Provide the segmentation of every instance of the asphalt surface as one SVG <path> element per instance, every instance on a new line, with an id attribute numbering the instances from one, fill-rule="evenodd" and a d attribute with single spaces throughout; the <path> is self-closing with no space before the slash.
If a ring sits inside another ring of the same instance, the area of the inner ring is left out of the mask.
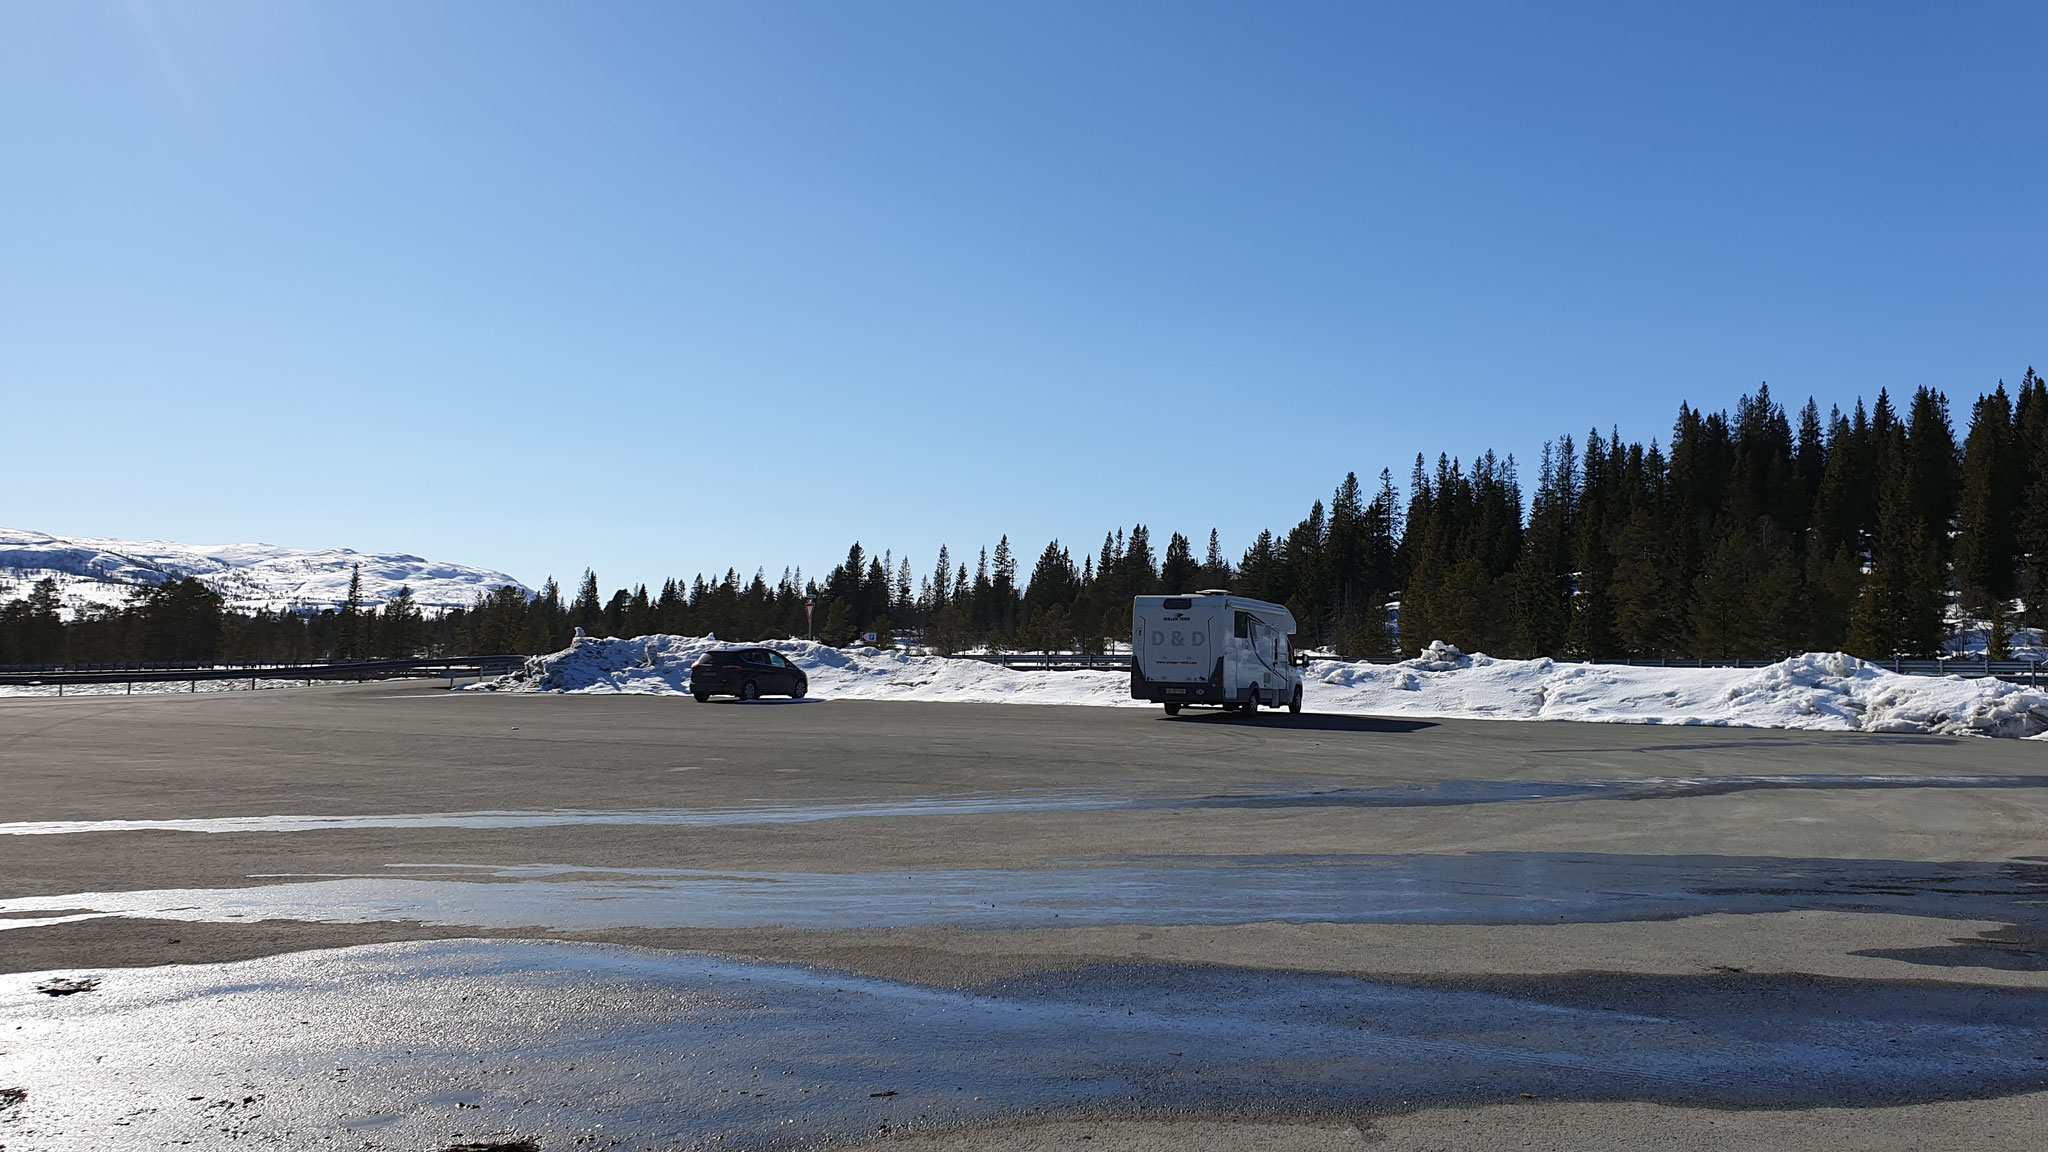
<path id="1" fill-rule="evenodd" d="M 685 698 L 511 696 L 395 684 L 176 697 L 0 700 L 0 848 L 0 918 L 36 925 L 0 931 L 0 973 L 99 975 L 105 992 L 33 998 L 49 1031 L 25 1054 L 0 1046 L 0 1090 L 22 1080 L 30 1095 L 0 1108 L 0 1146 L 108 1147 L 107 1108 L 158 1105 L 81 1083 L 66 1104 L 38 1077 L 156 1011 L 133 967 L 170 965 L 196 988 L 237 987 L 306 950 L 480 939 L 628 946 L 856 977 L 1006 1009 L 1031 980 L 1065 1006 L 1055 1024 L 1004 1037 L 1005 1052 L 1044 1038 L 1032 1076 L 952 1060 L 957 1085 L 927 1078 L 919 1089 L 987 1098 L 880 1121 L 865 1102 L 789 1112 L 782 1136 L 928 1147 L 1700 1147 L 2031 1147 L 2044 1111 L 2048 1016 L 2048 748 L 2036 742 L 1636 726 L 1163 714 L 1148 710 L 813 701 L 699 705 Z M 1373 1048 L 1309 1062 L 1287 1045 L 1105 1100 L 1017 1086 L 1109 1080 L 1187 1047 L 1177 1029 L 1250 1035 L 1247 1019 L 1174 1016 L 1200 971 L 1287 979 L 1305 1007 L 1450 992 L 1575 1021 L 1557 1035 L 1484 1039 L 1481 1066 L 1523 1070 L 1592 1035 L 1586 1059 L 1636 1044 L 1586 1012 L 1690 1020 L 1705 1039 L 1681 1056 L 1644 1040 L 1637 1060 L 1693 1061 L 1676 1080 L 1512 1073 L 1476 1080 L 1435 1073 L 1416 1047 L 1482 1041 L 1433 1031 L 1426 1011 Z M 1785 1096 L 1785 1056 L 1758 1048 L 1757 1020 L 1812 1019 L 1867 1024 L 1809 1039 L 1815 1063 L 1878 1071 Z M 609 1129 L 626 1146 L 745 1146 L 770 1130 L 719 1111 L 661 1136 L 652 1112 Z M 419 1129 L 347 1128 L 352 1147 L 457 1146 L 482 1128 L 431 1129 L 446 1101 L 418 1098 Z M 1072 1025 L 1117 995 L 1165 1022 L 1111 1044 L 1077 1043 Z M 497 1130 L 567 1147 L 599 1120 L 571 1101 L 544 1126 L 507 1100 Z M 233 1142 L 275 1133 L 254 1120 L 194 1127 L 160 1108 L 154 1138 Z M 266 1097 L 305 1134 L 311 1104 L 285 1102 L 298 1078 L 267 1065 Z M 1980 1063 L 1944 1048 L 1947 1024 L 1981 1028 Z M 217 822 L 222 831 L 100 826 L 98 822 Z M 877 1046 L 846 1053 L 836 1069 L 880 1062 Z M 1060 1063 L 1100 1048 L 1102 1066 Z M 400 1077 L 378 1090 L 410 1100 Z"/>

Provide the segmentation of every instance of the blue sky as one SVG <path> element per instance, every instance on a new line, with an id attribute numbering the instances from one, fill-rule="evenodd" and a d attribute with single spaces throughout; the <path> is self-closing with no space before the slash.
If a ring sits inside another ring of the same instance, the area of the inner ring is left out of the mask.
<path id="1" fill-rule="evenodd" d="M 1288 527 L 1349 470 L 1405 474 L 1415 452 L 1511 452 L 1529 466 L 1545 438 L 1618 424 L 1628 438 L 1665 437 L 1680 400 L 1719 409 L 1766 379 L 1780 399 L 1834 402 L 1933 384 L 1957 405 L 2048 357 L 2048 121 L 2039 56 L 2048 10 L 2038 5 L 691 4 L 217 3 L 18 3 L 0 7 L 0 379 L 10 471 L 0 524 L 68 534 L 404 551 L 568 582 L 590 564 L 608 587 L 736 565 L 825 569 L 856 539 L 929 567 L 940 542 L 965 556 L 1007 532 L 1027 561 L 1051 536 L 1092 551 L 1108 527 L 1140 521 L 1240 551 L 1260 527 Z"/>

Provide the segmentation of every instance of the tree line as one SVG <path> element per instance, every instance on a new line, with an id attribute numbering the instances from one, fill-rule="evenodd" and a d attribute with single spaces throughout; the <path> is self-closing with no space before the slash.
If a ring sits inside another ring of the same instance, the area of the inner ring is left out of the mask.
<path id="1" fill-rule="evenodd" d="M 1502 656 L 1764 658 L 1811 650 L 1844 650 L 1871 659 L 1935 655 L 1958 626 L 1981 625 L 1995 657 L 2006 654 L 2016 630 L 2048 623 L 2048 385 L 2030 368 L 2013 394 L 2001 384 L 1973 402 L 1960 441 L 1944 394 L 1921 387 L 1899 407 L 1888 393 L 1824 415 L 1810 397 L 1792 418 L 1764 386 L 1721 413 L 1681 405 L 1668 442 L 1627 442 L 1615 430 L 1545 443 L 1528 500 L 1513 456 L 1416 457 L 1403 495 L 1386 469 L 1368 492 L 1353 472 L 1284 535 L 1264 530 L 1233 563 L 1212 528 L 1202 555 L 1177 531 L 1158 549 L 1147 525 L 1111 529 L 1092 552 L 1049 541 L 1025 574 L 1007 535 L 969 561 L 942 546 L 931 570 L 857 544 L 821 581 L 788 568 L 772 583 L 764 570 L 602 591 L 591 570 L 568 599 L 551 577 L 535 597 L 508 585 L 452 611 L 423 615 L 406 592 L 382 607 L 363 604 L 358 576 L 343 607 L 314 614 L 230 612 L 196 579 L 139 590 L 127 605 L 60 618 L 54 581 L 0 607 L 0 663 L 145 659 L 281 659 L 424 654 L 540 653 L 562 649 L 576 635 L 714 634 L 734 640 L 806 636 L 837 644 L 910 631 L 932 650 L 1100 648 L 1127 635 L 1133 595 L 1218 588 L 1288 605 L 1302 628 L 1296 642 L 1359 656 L 1414 654 L 1433 639 Z"/>

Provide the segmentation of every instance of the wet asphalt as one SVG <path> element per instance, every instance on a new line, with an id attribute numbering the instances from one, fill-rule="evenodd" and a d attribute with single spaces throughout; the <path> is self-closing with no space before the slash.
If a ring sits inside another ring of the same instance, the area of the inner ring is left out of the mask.
<path id="1" fill-rule="evenodd" d="M 0 926 L 0 1090 L 0 1147 L 108 1147 L 279 1142 L 308 1147 L 748 1147 L 877 1139 L 964 1148 L 1034 1142 L 1135 1148 L 1232 1139 L 1227 1124 L 1259 1122 L 1261 1144 L 1492 1147 L 1510 1130 L 1590 1147 L 1660 1125 L 1704 1148 L 1717 1110 L 1849 1109 L 1827 1132 L 1998 1145 L 2037 1124 L 2048 1068 L 2048 746 L 2034 742 L 1633 726 L 1157 714 L 1149 710 L 818 702 L 704 706 L 679 698 L 525 697 L 375 685 L 177 698 L 0 701 Z M 55 977 L 99 979 L 92 990 L 57 997 L 35 990 Z M 764 1067 L 776 1076 L 768 1095 L 734 1095 Z"/>

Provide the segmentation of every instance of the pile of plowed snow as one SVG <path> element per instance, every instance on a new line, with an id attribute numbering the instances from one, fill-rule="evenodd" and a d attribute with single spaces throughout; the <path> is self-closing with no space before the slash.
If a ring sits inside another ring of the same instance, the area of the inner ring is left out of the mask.
<path id="1" fill-rule="evenodd" d="M 780 640 L 744 645 L 778 651 L 806 672 L 810 698 L 918 700 L 972 703 L 1129 705 L 1129 674 L 1106 672 L 1054 673 L 1017 671 L 969 660 L 916 655 L 871 647 L 843 649 L 808 641 Z M 529 658 L 521 672 L 470 687 L 474 689 L 587 693 L 688 694 L 690 665 L 705 651 L 736 646 L 714 638 L 661 635 L 628 640 L 581 638 L 563 652 Z"/>
<path id="2" fill-rule="evenodd" d="M 2026 737 L 2048 734 L 2048 693 L 2002 680 L 1902 676 L 1840 653 L 1799 655 L 1761 669 L 1649 667 L 1494 659 L 1438 644 L 1416 659 L 1392 665 L 1316 662 L 1305 684 L 1306 711 L 1416 717 L 1551 720 Z M 875 648 L 840 649 L 805 641 L 769 641 L 754 645 L 778 651 L 807 673 L 810 697 L 980 703 L 1072 704 L 1152 707 L 1129 699 L 1127 673 L 1103 671 L 1039 672 Z M 655 636 L 628 640 L 582 638 L 563 652 L 530 658 L 519 673 L 474 687 L 483 690 L 582 693 L 688 694 L 690 664 L 706 650 L 731 645 L 708 637 Z"/>
<path id="3" fill-rule="evenodd" d="M 1799 655 L 1762 668 L 1672 668 L 1497 659 L 1436 645 L 1415 660 L 1393 665 L 1318 663 L 1313 669 L 1304 700 L 1316 707 L 1388 715 L 1702 725 L 2024 737 L 2048 732 L 2048 693 L 2003 680 L 1902 676 L 1841 653 Z"/>

